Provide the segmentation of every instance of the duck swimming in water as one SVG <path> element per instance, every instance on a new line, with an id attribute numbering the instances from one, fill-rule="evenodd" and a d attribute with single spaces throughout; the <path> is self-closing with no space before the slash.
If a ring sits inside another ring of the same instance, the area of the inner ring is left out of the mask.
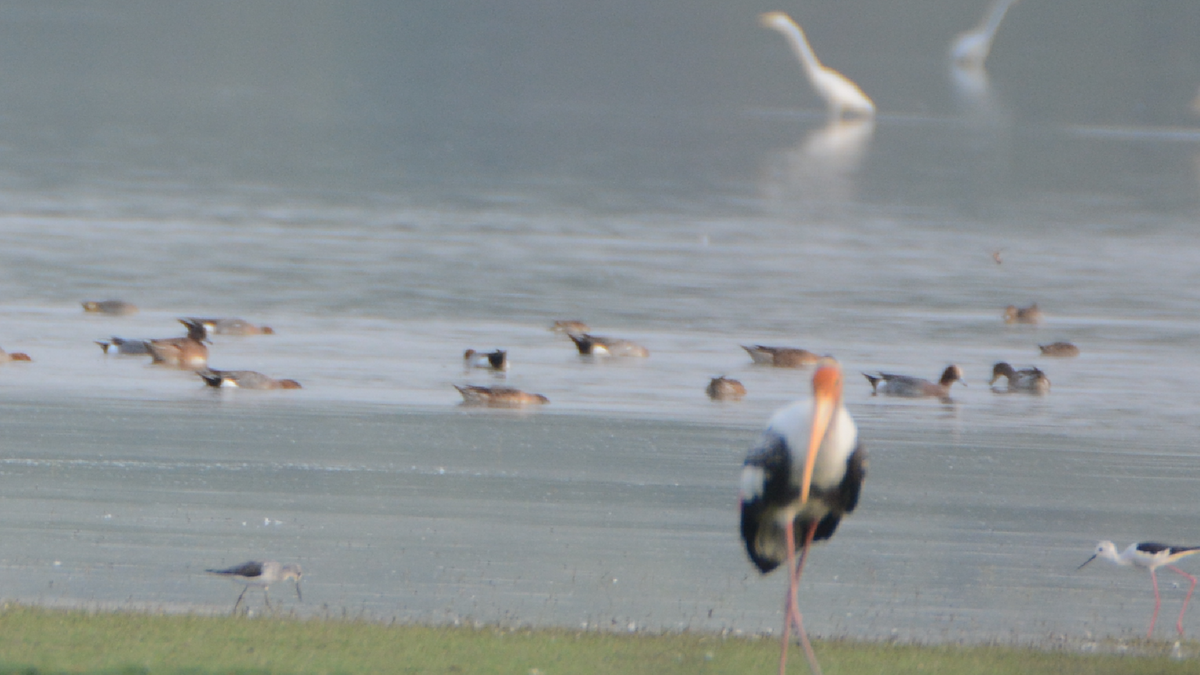
<path id="1" fill-rule="evenodd" d="M 467 349 L 464 353 L 463 359 L 465 368 L 479 368 L 488 369 L 496 371 L 503 371 L 508 369 L 507 351 L 498 349 L 488 353 L 484 353 L 478 352 L 473 349 Z"/>
<path id="2" fill-rule="evenodd" d="M 747 351 L 754 363 L 777 367 L 796 368 L 812 366 L 821 361 L 823 357 L 805 349 L 786 347 L 775 347 L 760 345 L 754 345 L 750 346 L 742 345 L 743 349 Z"/>
<path id="3" fill-rule="evenodd" d="M 1026 369 L 1016 370 L 1009 364 L 1005 362 L 999 362 L 994 365 L 993 375 L 988 385 L 993 385 L 1002 377 L 1007 378 L 1007 389 L 1003 390 L 993 386 L 993 391 L 1024 392 L 1042 394 L 1047 393 L 1050 388 L 1050 381 L 1043 371 L 1035 367 Z"/>
<path id="4" fill-rule="evenodd" d="M 594 356 L 639 357 L 649 357 L 649 352 L 645 347 L 628 340 L 592 335 L 586 333 L 580 334 L 568 333 L 568 336 L 572 339 L 581 355 Z"/>
<path id="5" fill-rule="evenodd" d="M 205 368 L 195 372 L 210 386 L 216 388 L 234 388 L 264 390 L 283 389 L 298 389 L 302 388 L 299 382 L 291 379 L 275 379 L 255 371 L 237 370 L 222 371 Z"/>
<path id="6" fill-rule="evenodd" d="M 710 399 L 715 401 L 726 400 L 740 400 L 746 395 L 746 387 L 739 381 L 721 376 L 712 378 L 706 389 L 706 392 Z"/>
<path id="7" fill-rule="evenodd" d="M 33 361 L 27 354 L 19 352 L 6 352 L 2 349 L 0 349 L 0 363 L 5 363 L 15 361 Z"/>
<path id="8" fill-rule="evenodd" d="M 208 334 L 233 335 L 245 336 L 252 335 L 272 335 L 276 333 L 270 326 L 259 326 L 236 317 L 222 318 L 207 318 L 187 317 L 187 321 L 195 322 L 203 325 Z"/>
<path id="9" fill-rule="evenodd" d="M 134 339 L 128 339 L 114 336 L 108 341 L 95 341 L 101 347 L 105 354 L 112 352 L 121 355 L 146 355 L 150 354 L 146 340 Z"/>
<path id="10" fill-rule="evenodd" d="M 1068 342 L 1056 342 L 1048 345 L 1039 345 L 1041 355 L 1052 357 L 1077 357 L 1080 353 L 1079 348 L 1073 344 Z"/>
<path id="11" fill-rule="evenodd" d="M 873 393 L 894 396 L 915 398 L 926 397 L 937 397 L 948 401 L 952 384 L 957 381 L 966 386 L 963 372 L 959 366 L 951 364 L 943 372 L 940 379 L 937 383 L 910 376 L 892 374 L 880 372 L 876 375 L 862 373 L 872 385 Z"/>
<path id="12" fill-rule="evenodd" d="M 470 385 L 460 386 L 454 385 L 463 397 L 463 405 L 470 406 L 511 407 L 521 407 L 532 404 L 549 404 L 549 399 L 543 395 L 525 392 L 511 387 L 486 387 Z"/>
<path id="13" fill-rule="evenodd" d="M 104 300 L 102 301 L 82 301 L 81 304 L 85 312 L 106 314 L 113 315 L 130 315 L 138 312 L 138 308 L 133 304 L 119 300 Z"/>
<path id="14" fill-rule="evenodd" d="M 1013 305 L 1009 305 L 1005 310 L 1003 316 L 1005 323 L 1012 324 L 1012 323 L 1035 324 L 1042 322 L 1043 315 L 1037 304 L 1034 303 L 1027 308 L 1019 308 Z"/>
<path id="15" fill-rule="evenodd" d="M 147 340 L 145 344 L 153 359 L 153 363 L 173 366 L 181 368 L 194 370 L 206 367 L 208 351 L 205 343 L 207 331 L 204 325 L 189 319 L 179 319 L 188 329 L 187 337 Z"/>

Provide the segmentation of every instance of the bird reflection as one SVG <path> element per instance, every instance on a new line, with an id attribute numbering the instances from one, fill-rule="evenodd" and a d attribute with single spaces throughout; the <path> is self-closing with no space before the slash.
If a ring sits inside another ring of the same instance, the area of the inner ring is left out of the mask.
<path id="1" fill-rule="evenodd" d="M 811 131 L 794 147 L 775 154 L 767 163 L 762 184 L 765 199 L 787 205 L 802 203 L 808 208 L 822 205 L 834 211 L 851 202 L 856 194 L 856 177 L 875 127 L 872 117 L 855 119 L 833 119 L 825 126 Z"/>
<path id="2" fill-rule="evenodd" d="M 998 30 L 1008 11 L 1019 0 L 992 0 L 977 26 L 956 36 L 949 47 L 947 57 L 949 78 L 960 115 L 962 138 L 960 146 L 966 153 L 955 161 L 961 168 L 950 174 L 959 185 L 953 193 L 963 200 L 963 207 L 986 218 L 1007 199 L 1006 184 L 1010 161 L 1012 117 L 1008 108 L 991 86 L 985 64 Z"/>

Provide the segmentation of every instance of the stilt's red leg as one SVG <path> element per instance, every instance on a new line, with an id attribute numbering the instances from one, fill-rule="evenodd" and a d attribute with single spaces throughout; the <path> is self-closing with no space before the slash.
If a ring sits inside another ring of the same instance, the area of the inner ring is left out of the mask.
<path id="1" fill-rule="evenodd" d="M 1182 621 L 1189 601 L 1192 596 L 1197 584 L 1197 578 L 1194 576 L 1183 571 L 1172 565 L 1167 565 L 1168 569 L 1188 578 L 1191 584 L 1188 592 L 1185 598 L 1177 623 L 1177 629 L 1181 637 L 1184 633 Z"/>
<path id="2" fill-rule="evenodd" d="M 1149 640 L 1152 636 L 1156 620 L 1160 607 L 1160 597 L 1157 583 L 1155 570 L 1152 567 L 1150 571 L 1154 590 L 1156 603 L 1147 636 Z"/>

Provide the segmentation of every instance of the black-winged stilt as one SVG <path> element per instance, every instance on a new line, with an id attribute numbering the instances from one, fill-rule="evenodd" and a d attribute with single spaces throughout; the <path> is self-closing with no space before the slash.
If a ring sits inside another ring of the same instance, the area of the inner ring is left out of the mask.
<path id="1" fill-rule="evenodd" d="M 302 574 L 301 567 L 297 564 L 283 564 L 273 561 L 250 561 L 225 569 L 207 569 L 208 573 L 225 577 L 245 586 L 235 603 L 232 613 L 236 612 L 246 592 L 251 586 L 260 587 L 264 592 L 264 599 L 266 606 L 270 607 L 269 597 L 267 593 L 269 585 L 279 581 L 288 580 L 294 580 L 298 599 L 302 600 L 300 581 Z"/>
<path id="2" fill-rule="evenodd" d="M 1176 627 L 1181 636 L 1184 632 L 1182 622 L 1189 601 L 1197 584 L 1197 578 L 1177 568 L 1173 564 L 1183 558 L 1200 552 L 1200 547 L 1180 547 L 1148 542 L 1132 544 L 1119 554 L 1113 542 L 1106 540 L 1099 542 L 1093 555 L 1076 569 L 1081 569 L 1097 557 L 1104 558 L 1118 565 L 1142 567 L 1150 571 L 1156 602 L 1147 635 L 1149 639 L 1152 635 L 1161 603 L 1156 576 L 1156 569 L 1163 566 L 1189 579 L 1191 584 L 1183 604 Z"/>

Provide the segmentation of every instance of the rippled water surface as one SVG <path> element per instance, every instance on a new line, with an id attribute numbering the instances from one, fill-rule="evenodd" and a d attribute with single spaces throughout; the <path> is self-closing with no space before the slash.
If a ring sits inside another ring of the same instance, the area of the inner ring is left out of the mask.
<path id="1" fill-rule="evenodd" d="M 349 46 L 333 31 L 291 63 L 292 42 L 265 30 L 249 8 L 244 33 L 229 31 L 229 16 L 161 17 L 72 6 L 4 10 L 11 21 L 75 58 L 93 48 L 98 80 L 85 78 L 36 48 L 9 55 L 13 88 L 0 122 L 0 345 L 34 360 L 0 366 L 0 585 L 6 598 L 49 604 L 225 611 L 238 591 L 202 571 L 261 556 L 304 565 L 304 603 L 279 586 L 272 595 L 288 611 L 436 621 L 473 620 L 613 628 L 778 631 L 784 579 L 752 570 L 736 531 L 740 463 L 773 409 L 807 393 L 809 372 L 753 366 L 739 344 L 784 344 L 836 355 L 847 371 L 845 398 L 872 459 L 861 506 L 809 561 L 800 600 L 811 633 L 936 641 L 1140 635 L 1154 603 L 1146 573 L 1097 564 L 1075 571 L 1099 539 L 1200 544 L 1200 453 L 1194 442 L 1200 393 L 1200 200 L 1197 195 L 1200 136 L 1180 95 L 1136 108 L 1053 87 L 1064 71 L 1034 69 L 1014 45 L 998 45 L 990 88 L 954 90 L 934 52 L 915 59 L 934 70 L 905 89 L 890 83 L 897 74 L 844 51 L 838 63 L 878 96 L 875 124 L 828 125 L 779 38 L 712 6 L 691 20 L 722 36 L 717 54 L 736 63 L 680 83 L 658 70 L 671 60 L 651 49 L 647 71 L 627 67 L 653 40 L 586 65 L 606 100 L 548 66 L 566 47 L 537 34 L 520 47 L 491 29 L 519 27 L 525 12 L 445 33 L 446 16 L 418 18 L 452 46 L 383 47 L 392 17 L 304 15 L 288 31 L 334 26 L 365 39 Z M 93 340 L 181 335 L 177 316 L 238 316 L 276 328 L 276 336 L 214 336 L 209 364 L 300 379 L 302 391 L 215 391 L 191 374 L 101 352 Z M 860 370 L 935 376 L 949 363 L 961 364 L 968 380 L 949 403 L 876 399 Z M 585 360 L 549 324 L 570 317 L 649 347 L 649 359 Z M 183 44 L 184 61 L 149 37 L 130 43 L 159 66 L 133 66 L 103 35 L 171 31 L 184 20 L 223 40 L 230 64 L 197 42 Z M 547 395 L 551 405 L 528 411 L 464 409 L 452 384 L 506 384 Z M 1041 366 L 1054 384 L 1046 397 L 995 394 L 986 386 L 993 362 Z M 507 348 L 513 366 L 504 378 L 462 368 L 463 349 Z M 724 374 L 746 383 L 746 400 L 717 405 L 703 395 L 708 378 Z M 130 318 L 83 314 L 78 301 L 115 296 L 142 307 Z M 1164 571 L 1160 636 L 1167 636 L 1185 589 Z M 1004 325 L 1002 308 L 1037 302 L 1047 316 L 1041 326 Z M 1032 3 L 1013 11 L 1015 45 L 1037 43 Z M 815 16 L 816 32 L 857 39 L 850 14 Z M 1063 339 L 1081 346 L 1078 359 L 1042 359 L 1036 345 Z M 913 56 L 916 47 L 894 38 L 878 47 L 885 57 Z M 424 94 L 411 99 L 373 67 L 378 64 Z M 948 35 L 973 19 L 944 11 Z M 1036 107 L 1056 91 L 1080 104 Z M 629 29 L 567 12 L 602 31 Z M 474 88 L 435 85 L 457 72 Z M 548 76 L 508 71 L 535 62 Z M 1117 73 L 1115 90 L 1143 92 Z M 1119 32 L 1119 16 L 1093 27 Z M 1126 51 L 1151 63 L 1136 40 Z"/>

